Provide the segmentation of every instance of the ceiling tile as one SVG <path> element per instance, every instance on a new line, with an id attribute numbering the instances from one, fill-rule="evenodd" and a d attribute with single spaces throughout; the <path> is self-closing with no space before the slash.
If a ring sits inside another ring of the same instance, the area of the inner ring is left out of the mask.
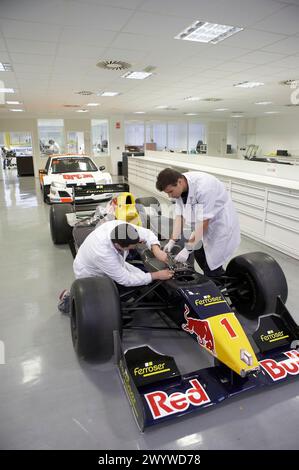
<path id="1" fill-rule="evenodd" d="M 261 21 L 260 21 L 255 24 L 255 28 L 276 33 L 280 33 L 288 35 L 291 35 L 299 32 L 299 24 L 298 20 L 299 16 L 299 6 L 291 5 L 283 8 L 278 12 Z"/>
<path id="2" fill-rule="evenodd" d="M 56 44 L 52 42 L 44 42 L 28 40 L 14 39 L 7 39 L 7 45 L 9 52 L 13 52 L 22 53 L 20 52 L 35 54 L 44 54 L 51 55 L 55 54 Z"/>

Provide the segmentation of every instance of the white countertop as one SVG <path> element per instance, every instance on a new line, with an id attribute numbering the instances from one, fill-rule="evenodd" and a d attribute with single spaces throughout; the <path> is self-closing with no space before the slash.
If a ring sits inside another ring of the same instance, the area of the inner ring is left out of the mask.
<path id="1" fill-rule="evenodd" d="M 229 177 L 231 177 L 278 187 L 290 189 L 299 191 L 299 181 L 277 177 L 278 176 L 270 176 L 258 174 L 250 174 L 245 171 L 241 171 L 224 168 L 215 167 L 215 166 L 200 165 L 200 163 L 194 163 L 183 161 L 182 162 L 169 158 L 139 157 L 130 157 L 138 160 L 161 164 L 168 166 L 173 166 L 180 168 L 196 171 L 201 171 Z M 272 163 L 267 164 L 260 162 L 249 162 L 251 163 L 255 163 L 259 165 L 266 165 L 266 171 L 273 172 L 274 175 L 277 171 L 277 165 Z"/>

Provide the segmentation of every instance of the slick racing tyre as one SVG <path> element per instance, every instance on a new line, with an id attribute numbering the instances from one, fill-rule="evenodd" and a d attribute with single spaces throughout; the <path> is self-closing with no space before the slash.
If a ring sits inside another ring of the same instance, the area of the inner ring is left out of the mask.
<path id="1" fill-rule="evenodd" d="M 139 214 L 142 222 L 142 226 L 146 228 L 151 229 L 151 218 L 155 217 L 156 218 L 161 216 L 161 206 L 159 201 L 154 197 L 139 197 L 141 198 L 136 198 L 135 203 L 136 201 L 136 207 Z"/>
<path id="2" fill-rule="evenodd" d="M 70 204 L 53 204 L 50 208 L 50 227 L 52 240 L 54 244 L 66 244 L 71 239 L 72 235 L 72 227 L 68 224 L 66 214 L 74 212 L 74 207 Z"/>
<path id="3" fill-rule="evenodd" d="M 89 360 L 102 362 L 110 359 L 114 352 L 113 335 L 113 331 L 118 331 L 121 337 L 122 327 L 120 308 L 120 300 L 118 290 L 115 284 L 109 277 L 103 275 L 97 277 L 77 279 L 72 285 L 70 293 L 71 317 L 71 329 L 73 345 L 78 356 Z"/>
<path id="4" fill-rule="evenodd" d="M 49 201 L 48 197 L 50 193 L 50 185 L 46 185 L 42 187 L 43 197 L 43 199 L 45 203 L 49 203 Z"/>
<path id="5" fill-rule="evenodd" d="M 286 278 L 280 266 L 270 255 L 260 252 L 254 252 L 235 257 L 229 263 L 226 270 L 226 275 L 236 279 L 232 283 L 232 291 L 229 295 L 233 305 L 239 313 L 253 319 L 265 314 L 275 312 L 277 297 L 279 295 L 284 303 L 287 300 L 288 290 Z"/>

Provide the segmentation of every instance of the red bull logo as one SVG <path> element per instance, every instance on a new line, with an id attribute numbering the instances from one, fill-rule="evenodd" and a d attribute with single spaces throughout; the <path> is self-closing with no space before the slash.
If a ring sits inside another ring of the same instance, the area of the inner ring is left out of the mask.
<path id="1" fill-rule="evenodd" d="M 152 415 L 154 419 L 158 419 L 177 413 L 181 413 L 189 408 L 190 405 L 198 407 L 208 403 L 211 401 L 205 390 L 197 379 L 194 379 L 189 381 L 192 387 L 187 389 L 185 393 L 181 392 L 174 392 L 169 395 L 163 391 L 155 391 L 144 395 Z"/>
<path id="2" fill-rule="evenodd" d="M 287 377 L 287 375 L 299 375 L 299 353 L 297 350 L 293 350 L 284 353 L 287 358 L 286 360 L 278 362 L 273 359 L 267 359 L 260 361 L 260 364 L 264 370 L 271 377 L 273 381 L 278 381 L 283 379 Z"/>
<path id="3" fill-rule="evenodd" d="M 197 338 L 198 343 L 203 347 L 207 349 L 216 356 L 214 337 L 211 329 L 208 320 L 202 320 L 193 318 L 188 316 L 190 310 L 186 304 L 185 306 L 184 315 L 186 323 L 182 325 L 182 329 L 187 332 L 191 334 L 195 334 Z"/>

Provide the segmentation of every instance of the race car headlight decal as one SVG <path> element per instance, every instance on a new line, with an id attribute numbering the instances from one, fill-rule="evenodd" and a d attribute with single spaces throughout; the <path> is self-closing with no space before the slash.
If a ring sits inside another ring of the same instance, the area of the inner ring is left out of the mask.
<path id="1" fill-rule="evenodd" d="M 50 185 L 53 187 L 59 189 L 64 189 L 66 188 L 66 184 L 58 182 L 54 182 Z"/>
<path id="2" fill-rule="evenodd" d="M 240 358 L 243 362 L 249 366 L 252 366 L 253 362 L 253 360 L 252 356 L 249 352 L 244 349 L 241 349 L 240 352 Z"/>

